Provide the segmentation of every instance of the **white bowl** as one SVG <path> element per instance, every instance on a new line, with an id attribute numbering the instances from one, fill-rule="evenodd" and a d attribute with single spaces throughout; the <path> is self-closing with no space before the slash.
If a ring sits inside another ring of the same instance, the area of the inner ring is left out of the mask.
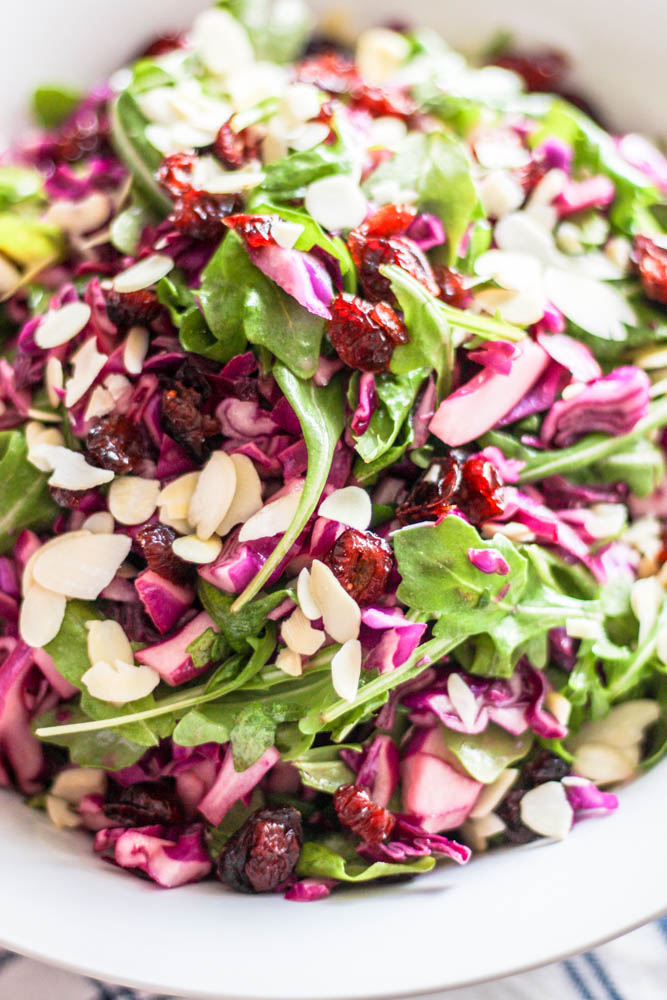
<path id="1" fill-rule="evenodd" d="M 104 864 L 92 855 L 88 836 L 60 833 L 9 793 L 0 793 L 0 942 L 14 950 L 99 977 L 160 992 L 203 998 L 289 1000 L 384 997 L 425 993 L 504 975 L 582 950 L 661 914 L 667 907 L 665 763 L 621 792 L 621 810 L 609 819 L 583 822 L 565 842 L 505 850 L 473 861 L 467 868 L 443 867 L 410 883 L 337 893 L 322 902 L 303 907 L 275 897 L 247 897 L 225 892 L 213 883 L 166 892 Z M 662 0 L 636 0 L 629 20 L 625 0 L 559 0 L 558 4 L 525 0 L 472 0 L 443 9 L 438 3 L 411 2 L 409 12 L 444 29 L 455 44 L 482 41 L 498 28 L 509 26 L 528 41 L 541 40 L 573 53 L 582 80 L 621 126 L 667 132 L 664 56 L 667 8 Z M 23 0 L 3 26 L 4 54 L 0 69 L 3 98 L 0 126 L 10 135 L 21 121 L 25 98 L 37 81 L 68 80 L 85 86 L 103 77 L 155 31 L 186 23 L 191 12 L 206 5 L 202 0 L 119 0 L 105 4 L 83 0 Z M 365 18 L 406 17 L 404 2 L 364 2 Z"/>

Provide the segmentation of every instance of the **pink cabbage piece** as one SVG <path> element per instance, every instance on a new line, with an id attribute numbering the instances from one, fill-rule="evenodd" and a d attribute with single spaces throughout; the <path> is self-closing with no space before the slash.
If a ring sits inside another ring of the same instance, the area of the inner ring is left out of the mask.
<path id="1" fill-rule="evenodd" d="M 431 213 L 419 213 L 412 222 L 406 232 L 407 237 L 415 243 L 421 251 L 426 252 L 445 243 L 446 237 L 444 227 L 440 219 Z"/>
<path id="2" fill-rule="evenodd" d="M 280 754 L 275 747 L 268 748 L 256 762 L 241 772 L 235 771 L 231 743 L 227 748 L 214 783 L 199 805 L 199 812 L 213 825 L 219 824 L 233 804 L 243 797 L 249 795 L 262 778 L 280 759 Z"/>
<path id="3" fill-rule="evenodd" d="M 390 736 L 386 734 L 379 734 L 372 742 L 363 754 L 357 774 L 356 783 L 368 789 L 370 795 L 374 802 L 383 807 L 387 806 L 398 784 L 399 776 L 400 757 L 396 745 Z"/>
<path id="4" fill-rule="evenodd" d="M 338 884 L 336 879 L 310 877 L 298 881 L 285 892 L 284 897 L 287 900 L 301 902 L 313 902 L 327 897 L 330 893 L 332 888 Z"/>
<path id="5" fill-rule="evenodd" d="M 483 344 L 480 348 L 468 352 L 468 359 L 500 375 L 510 375 L 512 363 L 515 353 L 515 345 L 506 341 L 491 341 Z"/>
<path id="6" fill-rule="evenodd" d="M 141 870 L 162 888 L 174 888 L 188 883 L 197 882 L 208 876 L 212 868 L 212 862 L 205 847 L 203 824 L 196 824 L 174 835 L 150 828 L 124 829 L 113 845 L 113 856 L 116 864 L 123 868 Z"/>
<path id="7" fill-rule="evenodd" d="M 324 319 L 331 319 L 330 305 L 334 294 L 331 278 L 324 264 L 313 254 L 293 249 L 288 249 L 275 245 L 255 248 L 248 247 L 249 256 L 255 265 L 267 276 L 311 313 Z"/>
<path id="8" fill-rule="evenodd" d="M 543 412 L 548 409 L 560 395 L 562 391 L 571 380 L 568 371 L 556 362 L 550 361 L 542 374 L 522 399 L 518 401 L 516 405 L 498 421 L 497 426 L 501 428 L 512 424 L 536 413 Z"/>
<path id="9" fill-rule="evenodd" d="M 412 448 L 420 448 L 427 443 L 429 432 L 429 426 L 434 414 L 437 397 L 437 393 L 434 376 L 429 376 L 419 394 L 412 418 L 413 439 Z"/>
<path id="10" fill-rule="evenodd" d="M 561 217 L 569 215 L 592 208 L 606 208 L 612 203 L 615 197 L 615 187 L 611 179 L 604 175 L 598 175 L 579 181 L 570 180 L 564 190 L 559 194 L 554 203 Z"/>
<path id="11" fill-rule="evenodd" d="M 508 375 L 499 374 L 487 368 L 482 371 L 444 400 L 438 408 L 430 424 L 430 432 L 451 447 L 457 447 L 474 440 L 492 428 L 515 407 L 537 381 L 547 367 L 550 359 L 542 347 L 528 337 L 515 346 L 517 352 Z"/>
<path id="12" fill-rule="evenodd" d="M 432 856 L 447 858 L 458 864 L 466 864 L 472 855 L 470 848 L 440 834 L 428 832 L 413 816 L 399 815 L 391 835 L 392 839 L 379 845 L 362 844 L 357 849 L 358 853 L 368 861 L 402 862 L 417 857 Z"/>
<path id="13" fill-rule="evenodd" d="M 380 673 L 388 672 L 396 669 L 407 661 L 417 647 L 426 628 L 426 624 L 410 622 L 399 609 L 368 607 L 362 610 L 362 623 L 365 628 L 362 637 L 362 645 L 366 648 L 371 648 L 364 661 L 364 668 L 368 670 L 376 670 Z M 379 638 L 371 633 L 381 631 Z M 370 635 L 366 630 L 372 630 Z"/>
<path id="14" fill-rule="evenodd" d="M 178 622 L 191 605 L 194 599 L 194 592 L 192 588 L 180 585 L 168 580 L 151 570 L 145 570 L 134 579 L 134 586 L 144 608 L 160 633 L 164 634 L 170 631 Z"/>
<path id="15" fill-rule="evenodd" d="M 622 137 L 619 141 L 619 151 L 625 160 L 642 172 L 653 183 L 664 192 L 667 192 L 667 158 L 654 145 L 641 135 L 631 133 Z"/>
<path id="16" fill-rule="evenodd" d="M 357 437 L 363 434 L 367 429 L 371 419 L 377 407 L 377 394 L 374 374 L 368 372 L 362 372 L 360 378 L 358 392 L 358 403 L 350 419 L 349 425 L 352 432 Z"/>
<path id="17" fill-rule="evenodd" d="M 600 366 L 592 352 L 586 345 L 574 338 L 564 333 L 539 333 L 535 336 L 538 342 L 554 361 L 566 368 L 578 382 L 588 382 L 601 376 L 602 372 Z"/>
<path id="18" fill-rule="evenodd" d="M 508 484 L 517 482 L 522 471 L 526 464 L 525 461 L 518 459 L 506 458 L 501 450 L 494 446 L 488 446 L 479 453 L 490 462 L 497 470 L 503 482 Z"/>
<path id="19" fill-rule="evenodd" d="M 575 822 L 597 815 L 606 815 L 618 809 L 618 799 L 615 794 L 602 791 L 590 780 L 575 775 L 569 778 L 564 779 L 563 783 L 568 800 L 575 814 Z"/>
<path id="20" fill-rule="evenodd" d="M 134 655 L 139 663 L 149 666 L 158 672 L 163 680 L 171 686 L 177 686 L 199 676 L 208 666 L 196 668 L 186 648 L 208 629 L 218 630 L 212 618 L 205 612 L 201 612 L 173 636 L 159 643 L 144 647 Z"/>
<path id="21" fill-rule="evenodd" d="M 541 160 L 551 169 L 561 169 L 570 174 L 574 152 L 571 145 L 557 137 L 549 137 L 542 142 L 534 151 L 534 155 L 537 160 Z"/>
<path id="22" fill-rule="evenodd" d="M 636 366 L 629 365 L 617 368 L 605 376 L 591 382 L 575 396 L 555 402 L 544 420 L 541 431 L 541 440 L 546 446 L 567 447 L 589 432 L 598 431 L 613 435 L 620 435 L 630 432 L 639 420 L 646 415 L 650 396 L 650 381 L 646 373 Z"/>
<path id="23" fill-rule="evenodd" d="M 467 552 L 467 556 L 472 565 L 482 572 L 489 574 L 498 574 L 504 576 L 509 573 L 509 565 L 501 554 L 495 549 L 479 549 L 469 548 Z"/>

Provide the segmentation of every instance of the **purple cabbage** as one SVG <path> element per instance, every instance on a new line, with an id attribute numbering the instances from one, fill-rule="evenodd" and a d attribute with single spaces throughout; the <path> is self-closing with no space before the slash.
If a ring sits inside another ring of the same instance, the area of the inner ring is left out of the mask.
<path id="1" fill-rule="evenodd" d="M 284 898 L 291 901 L 304 902 L 313 902 L 325 898 L 330 894 L 331 890 L 337 883 L 336 879 L 325 878 L 316 878 L 312 877 L 298 881 L 285 892 Z"/>
<path id="2" fill-rule="evenodd" d="M 562 218 L 591 208 L 606 208 L 614 201 L 616 191 L 613 183 L 606 175 L 597 175 L 580 181 L 570 181 L 563 191 L 559 194 L 554 203 Z"/>
<path id="3" fill-rule="evenodd" d="M 277 748 L 272 747 L 265 751 L 257 761 L 244 771 L 237 771 L 234 766 L 231 743 L 227 747 L 214 784 L 199 804 L 199 812 L 211 823 L 217 827 L 233 804 L 243 797 L 249 795 L 262 778 L 281 759 Z"/>
<path id="4" fill-rule="evenodd" d="M 148 568 L 134 579 L 134 587 L 147 613 L 161 634 L 169 632 L 178 622 L 191 605 L 194 599 L 194 591 L 189 587 L 179 585 L 160 576 Z"/>
<path id="5" fill-rule="evenodd" d="M 518 481 L 521 472 L 526 464 L 523 460 L 517 459 L 507 459 L 499 448 L 492 446 L 487 446 L 479 454 L 483 455 L 497 470 L 504 483 L 513 483 Z"/>
<path id="6" fill-rule="evenodd" d="M 389 803 L 399 781 L 399 773 L 400 759 L 398 749 L 390 736 L 385 734 L 377 735 L 360 759 L 357 774 L 356 783 L 368 789 L 371 797 L 378 805 L 386 807 Z"/>
<path id="7" fill-rule="evenodd" d="M 445 231 L 441 220 L 436 216 L 430 213 L 420 213 L 412 222 L 406 232 L 407 237 L 413 241 L 424 253 L 436 247 L 443 245 L 446 239 Z"/>
<path id="8" fill-rule="evenodd" d="M 541 430 L 541 440 L 546 446 L 562 448 L 571 445 L 584 435 L 592 431 L 599 431 L 612 435 L 620 435 L 630 432 L 641 418 L 646 415 L 650 396 L 650 381 L 643 369 L 629 365 L 617 368 L 607 375 L 590 383 L 575 396 L 554 403 L 544 421 Z"/>
<path id="9" fill-rule="evenodd" d="M 589 382 L 601 376 L 602 371 L 590 348 L 574 338 L 563 333 L 538 333 L 536 339 L 553 360 L 568 370 L 577 382 Z"/>
<path id="10" fill-rule="evenodd" d="M 277 284 L 309 312 L 324 319 L 331 319 L 330 305 L 334 294 L 331 278 L 325 266 L 313 254 L 293 249 L 288 249 L 275 245 L 247 249 L 253 263 L 269 278 Z"/>
<path id="11" fill-rule="evenodd" d="M 667 159 L 655 146 L 642 136 L 632 133 L 624 136 L 619 140 L 619 151 L 625 160 L 644 174 L 659 188 L 664 192 L 667 192 Z"/>
<path id="12" fill-rule="evenodd" d="M 468 359 L 500 375 L 510 375 L 512 363 L 515 353 L 515 345 L 506 341 L 485 342 L 480 348 L 468 353 Z"/>
<path id="13" fill-rule="evenodd" d="M 557 137 L 549 137 L 542 142 L 534 151 L 535 158 L 542 161 L 550 169 L 560 169 L 569 174 L 571 172 L 573 156 L 573 148 L 563 140 Z"/>
<path id="14" fill-rule="evenodd" d="M 414 858 L 434 855 L 447 858 L 459 864 L 467 863 L 472 853 L 469 847 L 441 835 L 429 832 L 417 823 L 413 816 L 399 815 L 390 841 L 376 845 L 363 844 L 357 848 L 358 853 L 368 861 L 402 862 Z"/>
<path id="15" fill-rule="evenodd" d="M 358 437 L 365 432 L 376 409 L 378 401 L 374 374 L 368 372 L 362 372 L 360 377 L 358 391 L 358 403 L 350 419 L 349 425 L 352 434 Z"/>
<path id="16" fill-rule="evenodd" d="M 571 379 L 566 369 L 554 361 L 550 361 L 546 369 L 537 381 L 509 412 L 499 420 L 496 426 L 501 428 L 532 415 L 549 409 Z"/>
<path id="17" fill-rule="evenodd" d="M 509 573 L 509 565 L 501 554 L 495 549 L 479 549 L 469 548 L 467 552 L 467 557 L 473 566 L 482 572 L 489 574 L 496 574 L 504 576 Z"/>
<path id="18" fill-rule="evenodd" d="M 208 666 L 196 668 L 186 648 L 208 629 L 218 630 L 214 622 L 206 612 L 201 612 L 172 637 L 156 644 L 147 646 L 136 653 L 136 658 L 139 663 L 146 665 L 157 671 L 165 682 L 171 686 L 177 686 L 190 680 L 202 673 Z"/>
<path id="19" fill-rule="evenodd" d="M 618 809 L 618 800 L 615 794 L 601 791 L 594 783 L 587 779 L 577 776 L 572 776 L 562 780 L 568 800 L 575 814 L 575 822 L 596 815 L 606 815 Z"/>
<path id="20" fill-rule="evenodd" d="M 122 829 L 117 839 L 108 835 L 108 831 L 102 831 L 107 837 L 99 837 L 99 843 L 109 847 L 113 846 L 113 857 L 116 864 L 122 868 L 131 869 L 137 868 L 163 888 L 172 888 L 201 880 L 211 873 L 212 863 L 204 842 L 204 824 L 196 824 L 176 834 L 162 828 L 149 827 L 133 829 Z"/>
<path id="21" fill-rule="evenodd" d="M 398 609 L 389 610 L 375 607 L 363 608 L 361 617 L 364 628 L 361 637 L 362 645 L 370 650 L 364 660 L 364 668 L 368 670 L 376 670 L 380 673 L 391 672 L 407 661 L 417 647 L 426 628 L 425 624 L 412 622 L 404 617 L 403 612 Z M 377 636 L 379 630 L 381 635 Z"/>
<path id="22" fill-rule="evenodd" d="M 221 426 L 222 433 L 229 438 L 244 440 L 273 435 L 279 431 L 279 426 L 268 412 L 260 408 L 259 404 L 253 400 L 242 400 L 229 397 L 222 400 L 215 409 L 216 416 Z"/>
<path id="23" fill-rule="evenodd" d="M 107 192 L 118 188 L 127 177 L 127 171 L 118 160 L 105 157 L 97 157 L 87 163 L 84 170 L 74 169 L 68 164 L 58 164 L 46 179 L 44 186 L 46 192 L 50 199 L 65 199 L 77 201 L 96 191 Z"/>
<path id="24" fill-rule="evenodd" d="M 31 794 L 39 790 L 44 761 L 42 745 L 31 732 L 31 720 L 37 715 L 55 706 L 60 697 L 53 689 L 36 663 L 34 651 L 22 641 L 9 637 L 1 637 L 0 642 L 0 718 L 0 786 L 11 786 L 12 778 L 23 793 Z"/>

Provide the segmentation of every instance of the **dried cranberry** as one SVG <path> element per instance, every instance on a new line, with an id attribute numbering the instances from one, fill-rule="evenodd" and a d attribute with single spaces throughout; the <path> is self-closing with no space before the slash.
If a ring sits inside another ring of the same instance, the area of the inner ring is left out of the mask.
<path id="1" fill-rule="evenodd" d="M 49 487 L 49 492 L 52 498 L 57 505 L 63 508 L 71 510 L 76 510 L 80 507 L 83 500 L 86 495 L 86 491 L 78 491 L 57 487 Z"/>
<path id="2" fill-rule="evenodd" d="M 408 338 L 404 325 L 392 308 L 385 302 L 374 304 L 357 297 L 348 300 L 339 295 L 333 302 L 331 307 L 332 317 L 327 323 L 327 331 L 332 344 L 342 361 L 350 367 L 369 372 L 381 372 L 386 371 L 396 345 L 408 343 Z"/>
<path id="3" fill-rule="evenodd" d="M 94 102 L 88 101 L 77 110 L 60 128 L 56 137 L 52 155 L 57 159 L 61 159 L 71 163 L 77 162 L 90 155 L 103 152 L 107 144 L 109 132 L 109 124 L 105 100 L 98 100 Z"/>
<path id="4" fill-rule="evenodd" d="M 543 748 L 524 766 L 522 773 L 522 781 L 529 788 L 550 781 L 559 781 L 570 773 L 570 768 L 567 762 L 560 757 Z"/>
<path id="5" fill-rule="evenodd" d="M 561 52 L 551 49 L 544 49 L 532 52 L 507 51 L 502 53 L 493 60 L 494 64 L 514 72 L 522 77 L 528 90 L 539 92 L 558 92 L 562 87 L 569 67 L 568 60 Z"/>
<path id="6" fill-rule="evenodd" d="M 160 522 L 146 524 L 137 530 L 135 538 L 150 569 L 160 576 L 177 584 L 184 583 L 190 580 L 193 574 L 193 567 L 177 557 L 173 552 L 172 545 L 177 536 L 176 531 Z"/>
<path id="7" fill-rule="evenodd" d="M 406 120 L 411 118 L 417 111 L 417 105 L 413 99 L 403 91 L 394 89 L 390 90 L 382 87 L 365 84 L 361 84 L 352 88 L 350 92 L 351 102 L 355 107 L 366 111 L 374 117 L 392 116 Z"/>
<path id="8" fill-rule="evenodd" d="M 380 273 L 380 266 L 393 265 L 407 272 L 424 286 L 432 295 L 439 295 L 439 289 L 428 261 L 422 251 L 411 240 L 399 237 L 391 238 L 368 236 L 359 231 L 353 231 L 348 238 L 348 247 L 355 264 L 360 285 L 367 299 L 372 302 L 386 301 L 395 304 L 395 299 L 389 278 Z"/>
<path id="9" fill-rule="evenodd" d="M 143 58 L 155 58 L 176 50 L 186 47 L 186 38 L 183 33 L 175 32 L 169 32 L 160 35 L 147 47 L 143 53 Z"/>
<path id="10" fill-rule="evenodd" d="M 504 838 L 512 843 L 523 844 L 536 840 L 539 835 L 523 824 L 521 817 L 520 803 L 527 789 L 519 788 L 513 788 L 507 794 L 495 811 L 501 820 L 505 823 Z"/>
<path id="11" fill-rule="evenodd" d="M 194 240 L 205 241 L 219 240 L 224 232 L 224 219 L 240 205 L 237 195 L 217 194 L 192 189 L 185 192 L 176 199 L 173 211 L 169 217 L 178 231 Z"/>
<path id="12" fill-rule="evenodd" d="M 128 827 L 146 826 L 156 824 L 166 826 L 175 826 L 184 822 L 184 815 L 181 805 L 172 789 L 164 783 L 144 781 L 125 787 L 116 798 L 104 805 L 104 813 L 114 825 Z"/>
<path id="13" fill-rule="evenodd" d="M 255 215 L 239 213 L 225 217 L 224 224 L 238 233 L 251 248 L 259 248 L 275 244 L 275 240 L 272 234 L 272 219 L 265 215 Z"/>
<path id="14" fill-rule="evenodd" d="M 158 300 L 156 292 L 149 289 L 145 289 L 132 292 L 121 293 L 111 289 L 106 294 L 106 311 L 109 318 L 120 332 L 124 332 L 134 325 L 149 326 L 163 314 L 163 308 Z"/>
<path id="15" fill-rule="evenodd" d="M 201 412 L 202 394 L 192 387 L 177 382 L 174 386 L 163 390 L 161 401 L 162 418 L 166 432 L 170 436 L 195 458 L 201 461 L 208 456 L 210 449 L 209 440 L 220 434 L 220 426 L 214 417 Z"/>
<path id="16" fill-rule="evenodd" d="M 407 230 L 416 217 L 418 211 L 412 206 L 401 204 L 386 204 L 358 227 L 357 231 L 367 236 L 382 237 L 390 237 L 402 234 Z"/>
<path id="17" fill-rule="evenodd" d="M 198 159 L 195 153 L 179 152 L 166 156 L 157 172 L 157 178 L 162 187 L 174 198 L 180 197 L 192 188 L 191 180 L 193 171 Z"/>
<path id="18" fill-rule="evenodd" d="M 92 423 L 86 441 L 86 449 L 94 464 L 102 468 L 121 474 L 135 471 L 146 456 L 140 432 L 136 426 L 124 415 L 112 413 L 95 419 Z"/>
<path id="19" fill-rule="evenodd" d="M 328 565 L 345 590 L 361 605 L 370 604 L 383 594 L 393 565 L 393 557 L 391 548 L 385 540 L 369 531 L 365 532 L 349 527 L 339 537 L 325 556 L 323 561 Z"/>
<path id="20" fill-rule="evenodd" d="M 368 844 L 378 844 L 384 841 L 391 834 L 396 822 L 394 815 L 386 809 L 374 803 L 365 789 L 356 785 L 345 785 L 338 788 L 333 797 L 334 807 L 341 823 L 352 830 Z"/>
<path id="21" fill-rule="evenodd" d="M 549 171 L 549 167 L 546 162 L 538 159 L 531 159 L 529 163 L 522 167 L 515 170 L 514 175 L 523 189 L 527 197 L 543 179 Z"/>
<path id="22" fill-rule="evenodd" d="M 461 482 L 456 497 L 456 502 L 473 524 L 479 524 L 502 513 L 504 509 L 504 493 L 501 480 L 494 466 L 481 454 L 465 460 L 461 470 Z"/>
<path id="23" fill-rule="evenodd" d="M 225 122 L 219 130 L 214 143 L 214 151 L 216 155 L 226 168 L 230 170 L 238 169 L 250 160 L 257 159 L 259 154 L 259 143 L 253 139 L 249 130 L 245 129 L 236 133 L 231 127 L 229 122 Z"/>
<path id="24" fill-rule="evenodd" d="M 313 84 L 320 89 L 332 94 L 343 94 L 349 91 L 353 86 L 361 84 L 361 80 L 353 60 L 340 52 L 329 50 L 304 60 L 301 64 L 296 67 L 296 77 L 298 81 Z"/>
<path id="25" fill-rule="evenodd" d="M 300 813 L 290 805 L 273 808 L 263 808 L 255 811 L 226 844 L 218 862 L 218 875 L 221 881 L 240 892 L 271 892 L 284 884 L 293 872 L 299 857 L 302 839 L 302 823 Z"/>
<path id="26" fill-rule="evenodd" d="M 434 276 L 440 290 L 440 296 L 443 302 L 459 309 L 466 309 L 470 304 L 472 298 L 470 292 L 466 286 L 465 280 L 462 274 L 454 268 L 449 268 L 442 264 L 435 264 L 433 268 Z"/>
<path id="27" fill-rule="evenodd" d="M 644 292 L 647 297 L 663 304 L 667 304 L 667 249 L 658 245 L 649 237 L 639 234 L 634 240 L 634 256 Z"/>
<path id="28" fill-rule="evenodd" d="M 454 498 L 461 481 L 461 472 L 459 464 L 454 456 L 450 455 L 436 461 L 415 484 L 405 500 L 396 508 L 396 515 L 403 525 L 433 519 L 438 519 L 446 515 L 455 502 Z"/>

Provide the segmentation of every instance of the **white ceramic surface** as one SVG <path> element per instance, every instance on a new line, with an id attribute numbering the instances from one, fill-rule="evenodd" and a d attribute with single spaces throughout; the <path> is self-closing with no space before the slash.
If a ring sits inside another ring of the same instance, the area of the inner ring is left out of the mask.
<path id="1" fill-rule="evenodd" d="M 583 822 L 566 842 L 504 851 L 474 861 L 468 868 L 445 867 L 412 883 L 337 893 L 321 903 L 306 906 L 227 893 L 210 884 L 165 892 L 99 862 L 92 854 L 87 836 L 60 833 L 10 794 L 0 792 L 0 942 L 15 950 L 99 977 L 162 992 L 202 998 L 281 1000 L 383 997 L 424 993 L 503 975 L 581 950 L 658 915 L 667 908 L 667 859 L 663 837 L 667 826 L 666 763 L 621 793 L 622 809 L 608 820 Z M 580 75 L 621 125 L 667 132 L 664 55 L 667 7 L 663 0 L 636 0 L 628 18 L 628 0 L 509 0 L 503 6 L 492 0 L 452 4 L 412 0 L 409 11 L 445 29 L 453 43 L 472 44 L 500 27 L 513 27 L 529 41 L 541 39 L 572 51 Z M 200 0 L 59 0 L 23 0 L 3 25 L 4 54 L 0 64 L 0 126 L 9 136 L 20 120 L 24 97 L 37 81 L 66 79 L 86 85 L 102 78 L 155 29 L 187 23 L 190 12 L 206 4 Z M 407 14 L 404 1 L 364 1 L 365 18 Z"/>

